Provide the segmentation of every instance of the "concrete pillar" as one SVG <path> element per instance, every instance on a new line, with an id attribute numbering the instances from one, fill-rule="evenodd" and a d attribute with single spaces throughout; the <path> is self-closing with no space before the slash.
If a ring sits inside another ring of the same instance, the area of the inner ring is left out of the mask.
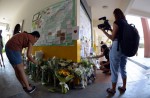
<path id="1" fill-rule="evenodd" d="M 144 40 L 144 57 L 148 57 L 146 58 L 150 57 L 150 28 L 148 22 L 149 21 L 145 18 L 141 18 L 142 26 L 143 26 Z"/>

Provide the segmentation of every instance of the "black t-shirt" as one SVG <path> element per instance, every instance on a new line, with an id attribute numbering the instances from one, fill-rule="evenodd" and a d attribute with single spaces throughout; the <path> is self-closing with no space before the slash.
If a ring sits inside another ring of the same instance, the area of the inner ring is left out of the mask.
<path id="1" fill-rule="evenodd" d="M 109 61 L 109 49 L 105 49 L 104 51 L 104 55 L 107 60 Z"/>
<path id="2" fill-rule="evenodd" d="M 115 39 L 118 39 L 119 33 L 123 32 L 124 22 L 128 22 L 126 20 L 120 19 L 113 22 L 118 26 L 119 29 L 116 35 Z"/>

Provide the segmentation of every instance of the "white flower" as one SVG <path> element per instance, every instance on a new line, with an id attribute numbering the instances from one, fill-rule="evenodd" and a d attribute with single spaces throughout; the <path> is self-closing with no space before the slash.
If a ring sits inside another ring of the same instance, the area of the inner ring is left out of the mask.
<path id="1" fill-rule="evenodd" d="M 66 66 L 66 64 L 64 63 L 58 63 L 62 66 Z"/>
<path id="2" fill-rule="evenodd" d="M 44 65 L 42 66 L 41 67 L 42 71 L 43 70 L 47 69 L 47 67 L 48 66 Z"/>

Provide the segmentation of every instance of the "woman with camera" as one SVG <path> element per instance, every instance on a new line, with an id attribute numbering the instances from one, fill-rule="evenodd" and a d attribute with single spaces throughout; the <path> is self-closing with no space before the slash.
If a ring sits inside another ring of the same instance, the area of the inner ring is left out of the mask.
<path id="1" fill-rule="evenodd" d="M 122 21 L 122 20 L 126 21 L 125 15 L 123 13 L 119 8 L 116 8 L 113 13 L 115 18 L 115 20 L 113 24 L 113 30 L 111 30 L 112 34 L 108 34 L 105 30 L 101 28 L 101 29 L 107 37 L 113 41 L 112 46 L 110 50 L 110 55 L 109 53 L 110 61 L 111 77 L 112 87 L 107 89 L 106 91 L 110 94 L 115 94 L 116 92 L 116 87 L 118 79 L 118 75 L 119 69 L 120 67 L 120 71 L 123 82 L 123 86 L 119 86 L 118 89 L 119 91 L 124 92 L 126 91 L 126 83 L 127 79 L 126 66 L 127 58 L 122 52 L 120 47 L 119 50 L 117 48 L 119 47 L 118 44 L 119 33 L 122 33 L 123 29 L 123 25 L 124 25 Z"/>

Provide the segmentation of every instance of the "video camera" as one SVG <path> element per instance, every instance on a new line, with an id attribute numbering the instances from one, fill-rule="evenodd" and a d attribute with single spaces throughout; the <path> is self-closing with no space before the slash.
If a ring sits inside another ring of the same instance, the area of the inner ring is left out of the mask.
<path id="1" fill-rule="evenodd" d="M 108 21 L 110 21 L 105 18 L 107 17 L 102 17 L 98 19 L 100 20 L 104 20 L 104 23 L 103 24 L 99 24 L 98 27 L 99 29 L 103 29 L 108 32 L 108 30 L 112 30 L 110 25 Z"/>

